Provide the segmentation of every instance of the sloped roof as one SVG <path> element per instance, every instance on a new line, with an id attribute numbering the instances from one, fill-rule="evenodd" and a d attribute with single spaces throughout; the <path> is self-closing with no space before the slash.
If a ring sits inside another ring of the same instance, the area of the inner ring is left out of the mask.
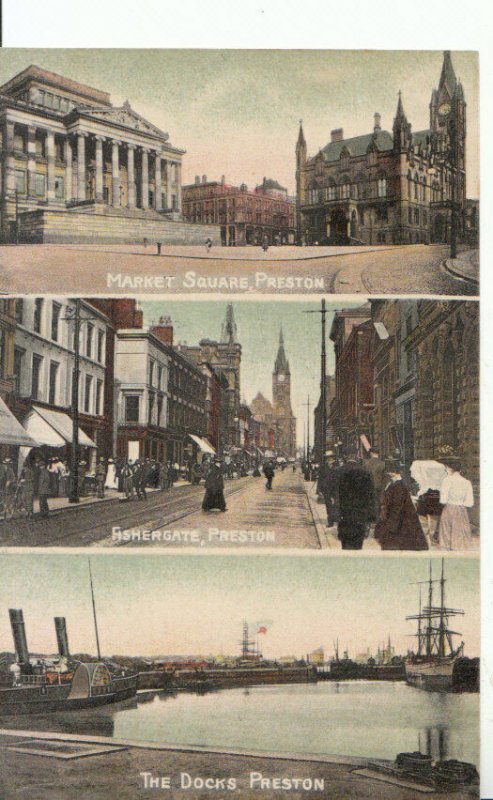
<path id="1" fill-rule="evenodd" d="M 412 133 L 413 144 L 418 145 L 426 146 L 428 143 L 430 135 L 431 137 L 431 132 L 428 128 L 428 130 L 424 130 Z"/>
<path id="2" fill-rule="evenodd" d="M 345 147 L 349 152 L 350 156 L 355 157 L 365 155 L 370 144 L 374 141 L 377 147 L 380 152 L 391 150 L 393 147 L 393 136 L 388 132 L 382 130 L 376 133 L 372 133 L 328 143 L 321 151 L 326 162 L 335 162 L 339 160 L 342 151 Z"/>

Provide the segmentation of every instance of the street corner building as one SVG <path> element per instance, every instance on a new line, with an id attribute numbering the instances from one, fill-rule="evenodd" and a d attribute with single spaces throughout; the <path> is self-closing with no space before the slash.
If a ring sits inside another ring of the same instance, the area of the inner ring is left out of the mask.
<path id="1" fill-rule="evenodd" d="M 466 199 L 466 103 L 462 85 L 456 78 L 450 52 L 445 50 L 438 88 L 431 91 L 429 129 L 413 132 L 405 108 L 405 99 L 399 90 L 396 111 L 391 132 L 381 128 L 381 114 L 375 112 L 373 130 L 358 136 L 346 139 L 342 128 L 331 130 L 331 141 L 314 156 L 309 157 L 303 128 L 301 123 L 296 147 L 297 233 L 300 244 L 358 245 L 363 244 L 415 244 L 446 243 L 456 238 L 477 246 L 478 201 Z"/>
<path id="2" fill-rule="evenodd" d="M 169 135 L 139 115 L 126 100 L 122 107 L 113 107 L 107 93 L 32 65 L 0 87 L 1 207 L 0 233 L 3 242 L 50 242 L 121 243 L 147 240 L 176 244 L 202 244 L 207 237 L 219 244 L 219 227 L 192 225 L 182 219 L 181 167 L 184 150 L 171 144 Z"/>

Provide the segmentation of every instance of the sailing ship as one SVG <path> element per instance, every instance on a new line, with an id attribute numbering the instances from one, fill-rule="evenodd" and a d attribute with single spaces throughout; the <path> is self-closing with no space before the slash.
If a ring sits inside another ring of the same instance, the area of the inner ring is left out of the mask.
<path id="1" fill-rule="evenodd" d="M 55 617 L 55 626 L 58 649 L 58 659 L 31 659 L 28 646 L 22 609 L 10 609 L 9 614 L 15 649 L 16 661 L 12 671 L 5 676 L 0 686 L 0 715 L 29 714 L 90 708 L 117 702 L 135 696 L 137 691 L 138 673 L 127 673 L 117 665 L 101 659 L 93 585 L 89 564 L 90 582 L 98 658 L 98 662 L 82 662 L 70 657 L 65 617 Z"/>
<path id="2" fill-rule="evenodd" d="M 445 602 L 444 558 L 441 567 L 441 576 L 439 580 L 433 580 L 431 561 L 429 575 L 427 604 L 422 608 L 420 587 L 419 613 L 405 618 L 417 621 L 417 653 L 411 653 L 407 658 L 405 663 L 406 679 L 407 683 L 418 688 L 430 691 L 447 691 L 453 688 L 453 676 L 455 663 L 463 655 L 464 641 L 454 648 L 453 637 L 462 635 L 449 628 L 449 618 L 465 614 L 463 610 L 446 607 Z M 439 593 L 439 604 L 434 604 L 434 586 L 437 582 L 440 586 Z"/>

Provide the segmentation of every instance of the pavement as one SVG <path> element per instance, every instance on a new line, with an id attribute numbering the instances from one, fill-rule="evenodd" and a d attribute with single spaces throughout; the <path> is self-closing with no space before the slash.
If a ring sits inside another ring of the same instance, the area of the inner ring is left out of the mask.
<path id="1" fill-rule="evenodd" d="M 41 285 L 44 292 L 56 294 L 62 285 L 66 293 L 75 295 L 102 294 L 109 293 L 113 295 L 195 293 L 210 294 L 220 291 L 238 294 L 304 293 L 365 294 L 374 293 L 464 296 L 477 296 L 478 284 L 452 274 L 444 265 L 449 253 L 449 245 L 420 245 L 341 247 L 303 247 L 287 246 L 269 249 L 266 254 L 253 247 L 216 248 L 208 255 L 202 247 L 163 247 L 159 256 L 154 247 L 139 245 L 45 245 L 0 246 L 0 292 L 37 294 Z"/>
<path id="2" fill-rule="evenodd" d="M 273 800 L 287 792 L 292 800 L 309 797 L 320 800 L 417 800 L 425 795 L 410 781 L 383 781 L 367 770 L 367 759 L 336 756 L 264 753 L 202 747 L 148 744 L 104 737 L 5 730 L 0 730 L 0 795 L 3 800 L 26 798 L 37 800 L 89 800 L 166 798 L 170 800 L 191 800 L 209 798 L 221 800 L 228 796 L 244 800 Z M 460 790 L 453 793 L 454 800 L 469 800 L 478 794 Z M 432 791 L 433 800 L 448 800 L 450 792 Z M 290 780 L 291 788 L 279 789 L 281 780 Z M 314 788 L 293 788 L 296 780 Z M 261 779 L 269 782 L 261 788 Z"/>
<path id="3" fill-rule="evenodd" d="M 447 258 L 444 263 L 445 268 L 451 275 L 464 281 L 479 286 L 479 250 L 468 250 L 459 253 L 456 259 Z"/>

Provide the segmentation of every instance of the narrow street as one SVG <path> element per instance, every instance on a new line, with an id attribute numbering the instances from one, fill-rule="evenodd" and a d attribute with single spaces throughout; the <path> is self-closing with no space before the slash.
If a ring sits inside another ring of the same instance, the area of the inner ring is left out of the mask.
<path id="1" fill-rule="evenodd" d="M 249 477 L 225 482 L 225 491 L 228 509 L 224 514 L 218 511 L 203 512 L 201 508 L 204 486 L 178 485 L 169 491 L 149 494 L 147 501 L 117 499 L 64 509 L 46 519 L 14 520 L 0 524 L 0 542 L 3 547 L 77 547 L 90 545 L 116 547 L 274 547 L 319 548 L 320 544 L 306 492 L 306 485 L 299 472 L 294 475 L 290 469 L 275 475 L 272 492 L 265 489 L 265 479 Z"/>

